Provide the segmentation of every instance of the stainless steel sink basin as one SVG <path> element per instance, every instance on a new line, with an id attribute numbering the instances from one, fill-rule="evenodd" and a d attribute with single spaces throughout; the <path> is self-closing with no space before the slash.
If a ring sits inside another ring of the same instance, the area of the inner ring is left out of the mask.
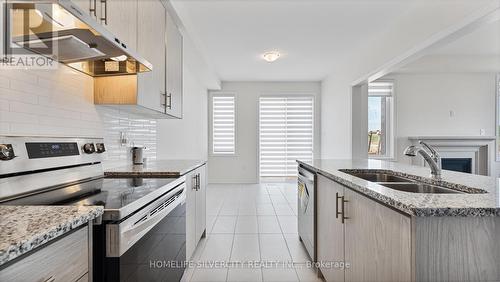
<path id="1" fill-rule="evenodd" d="M 391 171 L 383 171 L 357 170 L 341 169 L 340 171 L 359 178 L 372 182 L 376 183 L 385 187 L 400 191 L 414 193 L 450 194 L 455 193 L 460 194 L 464 192 L 449 188 L 430 184 L 416 180 L 403 177 L 392 174 Z"/>
<path id="2" fill-rule="evenodd" d="M 455 190 L 445 188 L 428 184 L 420 183 L 379 183 L 380 185 L 393 189 L 405 192 L 420 193 L 446 194 L 449 193 L 462 193 L 462 192 Z"/>
<path id="3" fill-rule="evenodd" d="M 385 173 L 352 173 L 346 172 L 349 174 L 356 177 L 372 182 L 412 182 L 414 181 L 401 177 L 400 177 Z"/>

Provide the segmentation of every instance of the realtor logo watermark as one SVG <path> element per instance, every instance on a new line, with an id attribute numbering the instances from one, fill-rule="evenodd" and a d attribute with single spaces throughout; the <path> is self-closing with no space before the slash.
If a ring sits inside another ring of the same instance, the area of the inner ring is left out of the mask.
<path id="1" fill-rule="evenodd" d="M 18 54 L 14 55 L 7 55 L 3 54 L 5 55 L 0 59 L 0 69 L 57 69 L 57 63 L 53 59 L 49 58 L 39 55 L 29 54 L 31 55 L 22 55 Z"/>
<path id="2" fill-rule="evenodd" d="M 2 4 L 2 12 L 0 16 L 0 26 L 2 24 L 0 64 L 0 70 L 11 69 L 53 70 L 58 68 L 58 63 L 53 59 L 58 57 L 57 41 L 51 39 L 57 36 L 57 32 L 53 28 L 52 24 L 48 21 L 53 13 L 52 5 L 43 4 L 29 5 L 24 5 L 17 3 L 5 3 Z"/>

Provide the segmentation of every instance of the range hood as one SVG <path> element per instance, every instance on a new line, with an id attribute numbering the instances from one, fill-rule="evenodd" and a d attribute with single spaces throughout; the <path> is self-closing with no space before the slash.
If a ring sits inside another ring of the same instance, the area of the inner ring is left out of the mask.
<path id="1" fill-rule="evenodd" d="M 9 51 L 13 54 L 25 54 L 25 49 L 52 59 L 91 76 L 95 77 L 134 74 L 152 70 L 153 65 L 137 54 L 107 30 L 88 14 L 70 1 L 66 0 L 7 0 L 7 38 L 10 43 Z"/>

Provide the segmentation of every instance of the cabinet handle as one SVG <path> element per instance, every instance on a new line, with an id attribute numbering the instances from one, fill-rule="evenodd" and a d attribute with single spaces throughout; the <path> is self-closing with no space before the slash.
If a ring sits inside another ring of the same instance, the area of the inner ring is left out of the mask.
<path id="1" fill-rule="evenodd" d="M 200 174 L 198 174 L 200 173 L 196 174 L 196 191 L 200 190 Z"/>
<path id="2" fill-rule="evenodd" d="M 193 177 L 192 175 L 192 188 L 193 190 L 197 190 L 197 186 L 196 184 L 197 180 L 196 180 L 197 178 L 195 174 Z"/>
<path id="3" fill-rule="evenodd" d="M 100 0 L 101 2 L 101 8 L 103 3 L 104 5 L 104 17 L 102 17 L 100 18 L 101 22 L 104 21 L 104 24 L 107 25 L 107 0 Z"/>
<path id="4" fill-rule="evenodd" d="M 345 203 L 349 202 L 347 199 L 346 201 L 344 196 L 342 196 L 341 199 L 342 203 L 341 201 L 341 206 L 342 210 L 341 215 L 342 216 L 341 219 L 342 224 L 344 224 L 346 219 L 350 219 L 349 218 L 345 216 Z"/>
<path id="5" fill-rule="evenodd" d="M 173 94 L 169 93 L 165 96 L 167 97 L 166 105 L 167 109 L 172 109 L 172 95 Z"/>
<path id="6" fill-rule="evenodd" d="M 340 217 L 338 216 L 342 214 L 343 213 L 339 212 L 338 207 L 338 200 L 342 198 L 343 197 L 339 197 L 339 193 L 337 191 L 336 194 L 336 202 L 335 207 L 336 205 L 335 209 L 336 207 L 336 218 Z"/>
<path id="7" fill-rule="evenodd" d="M 162 100 L 161 102 L 161 106 L 166 108 L 167 106 L 167 94 L 163 92 L 160 92 L 160 95 L 163 96 L 161 100 Z"/>
<path id="8" fill-rule="evenodd" d="M 89 0 L 89 13 L 91 14 L 93 13 L 95 18 L 97 18 L 96 9 L 96 1 L 98 0 Z M 92 8 L 92 1 L 94 5 Z"/>

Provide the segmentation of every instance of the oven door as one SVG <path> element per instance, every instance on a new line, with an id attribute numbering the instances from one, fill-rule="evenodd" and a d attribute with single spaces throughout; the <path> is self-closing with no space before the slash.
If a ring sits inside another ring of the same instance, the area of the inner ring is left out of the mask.
<path id="1" fill-rule="evenodd" d="M 106 281 L 179 281 L 184 273 L 186 256 L 186 224 L 185 183 L 182 183 L 147 206 L 132 216 L 116 224 L 106 224 L 106 256 L 105 263 Z"/>

